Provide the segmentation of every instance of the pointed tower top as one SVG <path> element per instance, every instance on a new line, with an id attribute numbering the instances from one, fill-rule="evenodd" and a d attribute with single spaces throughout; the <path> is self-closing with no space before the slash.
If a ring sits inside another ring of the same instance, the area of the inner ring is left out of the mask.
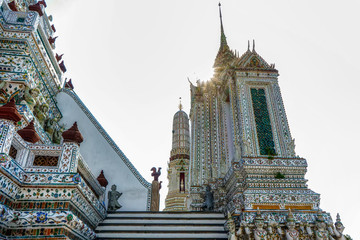
<path id="1" fill-rule="evenodd" d="M 222 20 L 221 3 L 218 4 L 219 8 L 220 24 L 221 30 L 220 43 L 220 47 L 217 54 L 214 65 L 215 68 L 224 66 L 228 63 L 235 58 L 234 53 L 230 50 L 228 45 L 227 44 L 226 37 L 224 31 L 223 23 Z"/>
<path id="2" fill-rule="evenodd" d="M 179 97 L 180 102 L 178 107 L 179 107 L 180 112 L 183 108 L 181 101 L 181 97 Z"/>
<path id="3" fill-rule="evenodd" d="M 253 38 L 253 47 L 252 51 L 255 52 L 255 40 Z"/>
<path id="4" fill-rule="evenodd" d="M 218 5 L 219 7 L 219 14 L 220 18 L 221 30 L 221 40 L 220 38 L 221 42 L 220 40 L 221 43 L 220 48 L 225 46 L 226 44 L 227 46 L 226 36 L 225 36 L 223 24 L 222 19 L 221 5 L 220 1 Z"/>

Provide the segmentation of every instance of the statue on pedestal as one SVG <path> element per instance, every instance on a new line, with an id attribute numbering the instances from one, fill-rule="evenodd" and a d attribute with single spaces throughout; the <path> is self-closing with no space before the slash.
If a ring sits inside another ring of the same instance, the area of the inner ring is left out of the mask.
<path id="1" fill-rule="evenodd" d="M 154 178 L 153 182 L 152 180 L 151 193 L 151 202 L 150 211 L 159 211 L 160 194 L 159 192 L 161 188 L 161 182 L 159 183 L 158 179 L 161 174 L 161 167 L 158 168 L 158 172 L 154 166 L 151 170 L 152 172 L 151 176 L 155 177 Z"/>
<path id="2" fill-rule="evenodd" d="M 345 235 L 344 237 L 343 231 L 345 227 L 343 225 L 341 221 L 340 216 L 338 213 L 336 217 L 335 228 L 332 229 L 334 234 L 336 238 L 336 239 L 341 240 L 346 240 Z"/>
<path id="3" fill-rule="evenodd" d="M 264 228 L 264 219 L 263 219 L 259 210 L 259 208 L 258 208 L 256 216 L 254 222 L 255 228 L 253 232 L 254 234 L 254 239 L 257 240 L 268 240 L 268 234 L 266 230 Z M 247 233 L 248 235 L 250 231 L 246 231 Z"/>
<path id="4" fill-rule="evenodd" d="M 227 217 L 227 227 L 229 232 L 228 235 L 228 240 L 237 240 L 236 233 L 236 228 L 235 223 L 230 213 L 231 212 L 228 212 Z"/>
<path id="5" fill-rule="evenodd" d="M 288 229 L 286 230 L 285 231 L 285 236 L 287 240 L 299 240 L 300 238 L 300 234 L 295 228 L 295 220 L 290 208 L 289 207 L 289 212 L 287 217 L 287 221 L 286 225 Z"/>
<path id="6" fill-rule="evenodd" d="M 268 235 L 268 239 L 271 240 L 280 240 L 281 238 L 280 239 L 281 232 L 281 228 L 279 228 L 279 226 L 277 222 L 273 221 L 269 221 L 268 224 L 267 229 Z"/>
<path id="7" fill-rule="evenodd" d="M 155 167 L 153 167 L 152 169 L 151 167 L 152 174 L 150 175 L 154 177 L 154 180 L 152 181 L 158 181 L 158 178 L 161 174 L 161 167 L 158 168 L 158 170 L 157 172 Z"/>
<path id="8" fill-rule="evenodd" d="M 111 188 L 111 191 L 108 192 L 108 207 L 107 211 L 110 212 L 114 212 L 122 207 L 118 202 L 118 200 L 122 194 L 123 193 L 119 193 L 121 192 L 116 191 L 116 187 L 115 183 Z"/>
<path id="9" fill-rule="evenodd" d="M 54 134 L 55 127 L 57 120 L 56 118 L 47 118 L 45 121 L 44 130 L 48 133 L 51 138 L 53 137 L 53 132 Z"/>
<path id="10" fill-rule="evenodd" d="M 45 121 L 47 117 L 49 109 L 49 107 L 46 103 L 40 104 L 42 105 L 37 104 L 34 109 L 34 113 L 39 122 L 41 126 L 44 126 Z"/>
<path id="11" fill-rule="evenodd" d="M 30 89 L 27 85 L 25 88 L 24 99 L 25 102 L 22 103 L 27 103 L 30 109 L 33 110 L 35 106 L 36 105 L 38 100 L 38 96 L 40 95 L 40 90 L 37 88 Z"/>
<path id="12" fill-rule="evenodd" d="M 315 239 L 318 240 L 334 240 L 326 229 L 326 224 L 322 215 L 320 214 L 322 213 L 318 213 L 316 221 L 316 224 L 317 230 L 315 230 Z"/>
<path id="13" fill-rule="evenodd" d="M 203 205 L 202 206 L 203 211 L 213 211 L 214 209 L 214 197 L 212 191 L 211 193 L 211 189 L 210 185 L 207 185 L 206 188 L 205 196 Z"/>
<path id="14" fill-rule="evenodd" d="M 60 129 L 58 129 L 54 130 L 52 138 L 53 142 L 53 143 L 58 144 L 62 143 L 61 142 L 62 134 L 64 130 L 64 127 L 62 126 L 61 125 Z"/>

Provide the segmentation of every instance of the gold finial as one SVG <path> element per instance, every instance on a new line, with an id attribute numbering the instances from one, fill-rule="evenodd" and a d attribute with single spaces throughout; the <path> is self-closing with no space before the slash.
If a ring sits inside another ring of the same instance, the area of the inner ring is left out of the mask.
<path id="1" fill-rule="evenodd" d="M 179 110 L 181 111 L 183 108 L 181 101 L 181 97 L 179 97 L 180 102 L 179 105 Z"/>

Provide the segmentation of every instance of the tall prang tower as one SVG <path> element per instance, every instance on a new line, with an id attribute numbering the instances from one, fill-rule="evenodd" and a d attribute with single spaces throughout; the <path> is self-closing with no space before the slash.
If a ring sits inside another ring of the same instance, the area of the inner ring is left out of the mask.
<path id="1" fill-rule="evenodd" d="M 168 194 L 165 201 L 165 207 L 164 211 L 188 211 L 189 179 L 189 170 L 190 148 L 189 120 L 188 116 L 182 109 L 182 105 L 180 101 L 179 107 L 179 111 L 176 112 L 173 119 L 172 142 L 172 149 L 170 153 L 170 160 L 168 164 L 168 179 L 169 183 L 168 188 Z"/>
<path id="2" fill-rule="evenodd" d="M 291 135 L 278 82 L 279 73 L 274 64 L 269 64 L 255 51 L 255 41 L 251 50 L 249 42 L 247 51 L 241 55 L 229 48 L 225 35 L 222 20 L 221 9 L 219 4 L 221 33 L 220 46 L 214 64 L 214 75 L 209 81 L 203 82 L 198 81 L 196 85 L 190 84 L 191 92 L 191 108 L 190 112 L 191 132 L 190 170 L 190 211 L 200 211 L 204 203 L 204 195 L 206 186 L 210 186 L 214 196 L 214 210 L 228 212 L 242 223 L 252 225 L 257 218 L 267 222 L 273 221 L 279 224 L 284 223 L 289 216 L 288 211 L 291 208 L 296 224 L 305 223 L 312 227 L 319 222 L 332 222 L 330 215 L 320 209 L 320 195 L 309 189 L 306 183 L 305 174 L 307 170 L 307 161 L 295 154 L 295 142 Z"/>

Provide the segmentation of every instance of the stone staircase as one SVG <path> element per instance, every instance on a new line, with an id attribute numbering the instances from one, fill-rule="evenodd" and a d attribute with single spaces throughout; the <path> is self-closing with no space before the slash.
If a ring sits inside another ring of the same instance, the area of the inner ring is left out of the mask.
<path id="1" fill-rule="evenodd" d="M 152 239 L 205 239 L 220 240 L 227 239 L 227 235 L 224 229 L 225 218 L 222 213 L 183 212 L 119 212 L 109 214 L 105 220 L 96 228 L 97 239 Z"/>

